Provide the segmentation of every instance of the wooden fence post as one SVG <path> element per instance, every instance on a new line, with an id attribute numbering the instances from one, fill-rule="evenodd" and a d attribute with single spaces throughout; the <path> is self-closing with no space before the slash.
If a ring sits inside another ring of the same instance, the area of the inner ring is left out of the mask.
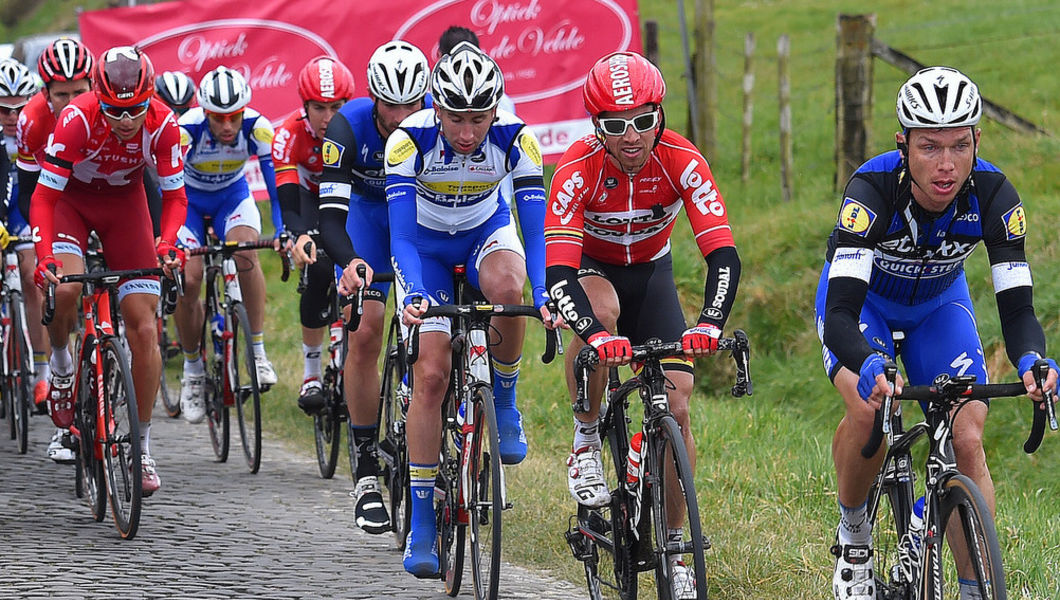
<path id="1" fill-rule="evenodd" d="M 654 20 L 647 20 L 644 24 L 645 29 L 644 34 L 644 56 L 653 64 L 658 65 L 659 56 L 658 29 L 658 22 Z"/>
<path id="2" fill-rule="evenodd" d="M 717 158 L 716 147 L 717 80 L 716 68 L 714 0 L 696 0 L 695 9 L 695 73 L 697 104 L 695 142 L 708 161 Z"/>
<path id="3" fill-rule="evenodd" d="M 873 92 L 873 65 L 872 44 L 876 23 L 876 14 L 858 15 L 839 14 L 837 22 L 836 97 L 836 171 L 834 185 L 836 190 L 842 189 L 853 172 L 867 159 L 870 141 Z"/>
<path id="4" fill-rule="evenodd" d="M 789 59 L 790 55 L 790 37 L 786 34 L 782 34 L 778 40 L 777 47 L 778 56 L 780 127 L 779 135 L 781 155 L 781 188 L 783 201 L 789 203 L 792 199 L 792 169 L 793 159 L 791 134 L 792 126 L 791 120 Z"/>
<path id="5" fill-rule="evenodd" d="M 742 139 L 741 174 L 741 181 L 746 184 L 749 180 L 749 176 L 751 156 L 751 137 L 753 117 L 753 105 L 752 92 L 754 84 L 753 61 L 753 55 L 755 47 L 755 38 L 753 32 L 748 32 L 745 38 L 744 53 L 743 102 Z"/>

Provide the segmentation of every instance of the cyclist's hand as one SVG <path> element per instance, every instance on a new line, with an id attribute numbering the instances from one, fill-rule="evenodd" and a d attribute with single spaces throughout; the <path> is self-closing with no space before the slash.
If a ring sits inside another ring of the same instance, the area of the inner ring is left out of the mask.
<path id="1" fill-rule="evenodd" d="M 614 367 L 623 365 L 629 363 L 632 357 L 632 349 L 630 341 L 627 337 L 621 336 L 613 336 L 605 331 L 594 334 L 588 339 L 588 343 L 597 350 L 601 363 L 606 367 Z"/>
<path id="2" fill-rule="evenodd" d="M 554 330 L 558 328 L 569 329 L 569 326 L 551 303 L 547 303 L 539 309 L 542 316 L 542 322 L 547 330 Z"/>
<path id="3" fill-rule="evenodd" d="M 59 279 L 62 275 L 62 262 L 57 260 L 51 255 L 47 255 L 38 260 L 37 267 L 34 274 L 34 280 L 37 287 L 44 289 L 48 283 L 59 284 Z M 50 267 L 54 267 L 54 274 L 52 270 Z"/>
<path id="4" fill-rule="evenodd" d="M 722 331 L 719 327 L 709 323 L 701 323 L 696 326 L 688 329 L 682 334 L 682 348 L 687 358 L 694 358 L 708 356 L 716 352 L 718 348 L 718 341 L 721 337 Z"/>
<path id="5" fill-rule="evenodd" d="M 420 317 L 429 307 L 430 303 L 425 297 L 417 294 L 413 294 L 405 297 L 405 306 L 402 313 L 402 322 L 409 327 L 420 325 L 424 322 Z"/>
<path id="6" fill-rule="evenodd" d="M 349 296 L 355 294 L 362 286 L 366 287 L 371 284 L 373 277 L 373 269 L 362 259 L 355 257 L 346 267 L 343 271 L 337 289 L 338 293 L 344 296 Z M 359 277 L 356 272 L 358 265 L 364 265 L 366 273 L 364 280 Z"/>
<path id="7" fill-rule="evenodd" d="M 183 269 L 186 261 L 186 255 L 182 249 L 167 241 L 161 239 L 156 246 L 156 253 L 163 268 L 166 276 L 172 278 L 174 270 Z"/>
<path id="8" fill-rule="evenodd" d="M 901 394 L 902 380 L 900 375 L 897 377 L 893 391 L 884 373 L 885 358 L 873 352 L 863 363 L 860 369 L 857 389 L 859 394 L 873 409 L 878 410 L 882 405 L 884 398 L 888 395 Z"/>
<path id="9" fill-rule="evenodd" d="M 313 244 L 313 239 L 309 235 L 301 234 L 294 243 L 292 248 L 290 248 L 296 266 L 300 267 L 309 264 L 314 264 L 317 259 L 317 249 L 315 244 Z M 308 252 L 306 252 L 306 244 L 312 244 Z"/>
<path id="10" fill-rule="evenodd" d="M 1029 397 L 1036 403 L 1042 403 L 1044 399 L 1043 393 L 1038 388 L 1031 368 L 1039 357 L 1036 353 L 1026 353 L 1020 359 L 1018 365 L 1018 373 L 1023 381 Z M 1044 384 L 1045 389 L 1055 393 L 1057 388 L 1058 367 L 1056 362 L 1050 358 L 1045 359 L 1049 364 L 1050 368 L 1049 373 Z M 1044 410 L 1044 403 L 1039 407 Z"/>

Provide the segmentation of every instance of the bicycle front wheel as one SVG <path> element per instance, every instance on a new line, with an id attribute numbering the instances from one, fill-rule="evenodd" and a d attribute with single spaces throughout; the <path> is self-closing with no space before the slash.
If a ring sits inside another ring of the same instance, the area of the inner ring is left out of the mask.
<path id="1" fill-rule="evenodd" d="M 707 544 L 702 533 L 692 471 L 679 425 L 671 416 L 667 415 L 657 421 L 651 434 L 651 443 L 645 445 L 649 451 L 643 462 L 643 478 L 650 494 L 652 537 L 656 559 L 655 572 L 657 593 L 660 600 L 675 600 L 674 578 L 677 564 L 682 564 L 693 571 L 695 585 L 695 597 L 704 600 L 708 597 L 706 580 L 704 551 Z M 679 496 L 667 498 L 667 488 Z M 684 519 L 684 528 L 672 527 Z"/>
<path id="2" fill-rule="evenodd" d="M 96 442 L 98 413 L 98 399 L 96 387 L 95 364 L 89 358 L 94 350 L 94 337 L 88 336 L 87 341 L 88 348 L 82 348 L 85 342 L 79 341 L 77 347 L 81 349 L 77 353 L 81 358 L 78 370 L 77 403 L 75 415 L 75 424 L 78 432 L 77 437 L 75 486 L 78 497 L 86 497 L 95 521 L 100 522 L 105 518 L 107 498 L 106 478 L 101 448 Z"/>
<path id="3" fill-rule="evenodd" d="M 461 474 L 469 478 L 462 487 L 469 494 L 466 502 L 469 524 L 472 572 L 476 598 L 480 600 L 495 600 L 498 594 L 502 544 L 502 511 L 506 506 L 505 489 L 499 447 L 499 437 L 492 391 L 488 385 L 480 384 L 473 389 L 470 405 L 465 409 L 474 413 L 474 425 L 464 438 L 464 444 L 470 444 L 471 449 L 467 456 L 468 464 L 461 469 Z"/>
<path id="4" fill-rule="evenodd" d="M 177 367 L 172 365 L 181 353 L 180 348 L 172 331 L 172 319 L 159 312 L 157 323 L 159 347 L 162 360 L 162 366 L 160 380 L 159 395 L 163 407 L 167 415 L 173 418 L 179 417 L 181 413 L 180 400 L 179 402 L 180 390 L 179 378 L 169 369 Z"/>
<path id="5" fill-rule="evenodd" d="M 319 471 L 322 478 L 331 479 L 334 475 L 337 465 L 340 447 L 342 426 L 346 409 L 341 388 L 341 381 L 330 365 L 325 370 L 323 385 L 323 393 L 325 397 L 325 408 L 313 415 L 315 445 Z M 350 437 L 352 441 L 352 431 Z"/>
<path id="6" fill-rule="evenodd" d="M 260 467 L 261 457 L 261 406 L 260 389 L 258 385 L 252 334 L 245 307 L 240 303 L 233 303 L 228 313 L 228 321 L 231 331 L 229 364 L 243 450 L 250 472 L 257 473 Z"/>
<path id="7" fill-rule="evenodd" d="M 1005 600 L 1007 596 L 1000 549 L 993 518 L 981 493 L 973 481 L 965 475 L 957 473 L 942 482 L 937 519 L 931 526 L 937 533 L 933 542 L 924 543 L 923 582 L 921 598 L 933 598 L 956 599 L 960 597 L 958 579 L 975 582 L 979 596 L 985 600 Z"/>
<path id="8" fill-rule="evenodd" d="M 226 462 L 229 454 L 230 444 L 230 410 L 225 397 L 231 394 L 228 386 L 230 382 L 224 367 L 224 354 L 225 342 L 223 332 L 217 333 L 212 330 L 211 325 L 216 319 L 216 304 L 208 300 L 200 346 L 200 350 L 206 373 L 203 390 L 203 396 L 211 445 L 217 462 Z M 211 284 L 207 293 L 213 293 Z"/>
<path id="9" fill-rule="evenodd" d="M 401 358 L 400 345 L 392 344 L 387 349 L 382 370 L 380 399 L 382 412 L 379 448 L 379 454 L 383 464 L 383 475 L 388 490 L 389 508 L 395 545 L 400 551 L 404 548 L 411 518 L 411 495 L 408 466 L 408 457 L 405 433 L 405 410 L 408 400 L 408 391 L 402 383 L 402 374 L 398 362 Z"/>
<path id="10" fill-rule="evenodd" d="M 133 539 L 138 529 L 142 503 L 141 454 L 138 411 L 128 358 L 118 338 L 109 337 L 103 340 L 100 350 L 103 368 L 103 381 L 104 423 L 97 423 L 97 427 L 104 428 L 103 452 L 106 469 L 107 487 L 115 523 L 122 538 Z"/>
<path id="11" fill-rule="evenodd" d="M 19 454 L 26 454 L 28 446 L 28 427 L 30 408 L 33 402 L 33 392 L 32 387 L 33 373 L 32 354 L 28 344 L 24 328 L 25 314 L 21 294 L 11 290 L 9 298 L 9 313 L 11 320 L 7 349 L 8 368 L 11 369 L 8 392 L 10 400 L 13 434 Z"/>

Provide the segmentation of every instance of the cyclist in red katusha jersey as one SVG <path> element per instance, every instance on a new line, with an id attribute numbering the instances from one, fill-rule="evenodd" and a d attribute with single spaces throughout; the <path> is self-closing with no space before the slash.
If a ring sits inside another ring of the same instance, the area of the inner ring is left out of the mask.
<path id="1" fill-rule="evenodd" d="M 342 63 L 328 56 L 319 56 L 309 61 L 299 74 L 297 88 L 304 107 L 288 117 L 275 132 L 272 149 L 278 195 L 285 225 L 295 239 L 292 250 L 295 263 L 308 269 L 306 289 L 301 293 L 300 304 L 304 366 L 304 379 L 299 395 L 299 406 L 311 413 L 309 406 L 318 408 L 324 404 L 321 376 L 322 346 L 332 307 L 329 291 L 335 279 L 334 265 L 328 257 L 318 257 L 317 250 L 320 244 L 318 224 L 319 186 L 323 169 L 322 150 L 324 135 L 332 118 L 354 94 L 354 82 L 352 74 Z M 314 245 L 307 253 L 306 246 L 309 242 Z"/>
<path id="2" fill-rule="evenodd" d="M 16 136 L 18 151 L 16 163 L 18 178 L 18 208 L 21 215 L 28 216 L 31 198 L 44 160 L 47 142 L 54 129 L 59 112 L 77 96 L 90 91 L 92 69 L 94 58 L 89 50 L 77 40 L 63 37 L 53 41 L 41 54 L 36 65 L 44 87 L 41 93 L 34 96 L 24 108 L 19 117 Z M 50 368 L 48 360 L 48 337 L 46 329 L 41 323 L 42 293 L 32 282 L 36 257 L 32 244 L 19 249 L 29 334 L 33 348 L 35 373 L 38 380 L 34 390 L 34 398 L 40 412 L 46 412 Z M 59 463 L 72 463 L 75 458 L 73 451 L 62 444 L 62 439 L 67 430 L 56 429 L 47 451 L 49 458 Z"/>
<path id="3" fill-rule="evenodd" d="M 546 284 L 564 319 L 578 333 L 567 353 L 567 384 L 574 398 L 573 360 L 584 343 L 596 348 L 604 368 L 630 363 L 631 346 L 655 337 L 667 341 L 681 339 L 686 357 L 663 362 L 673 388 L 669 395 L 670 408 L 680 426 L 694 469 L 695 449 L 689 418 L 689 398 L 694 387 L 690 359 L 714 353 L 736 294 L 741 265 L 727 218 L 726 208 L 704 156 L 687 140 L 664 126 L 662 102 L 666 85 L 658 69 L 639 54 L 618 51 L 599 60 L 591 69 L 584 87 L 584 100 L 596 132 L 575 142 L 562 156 L 551 182 L 545 222 Z M 600 401 L 607 368 L 598 369 L 590 386 L 590 412 L 576 415 L 573 448 L 567 462 L 569 490 L 577 502 L 589 506 L 602 506 L 611 500 L 601 466 L 598 421 Z M 697 244 L 707 263 L 704 305 L 695 326 L 687 330 L 673 279 L 670 234 L 682 206 L 686 210 Z M 684 565 L 676 564 L 672 583 L 675 598 L 695 598 L 694 575 Z M 682 530 L 684 515 L 676 514 L 677 521 L 666 524 L 676 534 Z"/>
<path id="4" fill-rule="evenodd" d="M 104 51 L 93 71 L 93 94 L 81 94 L 61 111 L 32 199 L 30 221 L 38 235 L 36 284 L 58 283 L 58 276 L 84 272 L 84 253 L 89 232 L 97 231 L 110 270 L 153 268 L 162 260 L 167 272 L 182 265 L 184 254 L 175 246 L 177 231 L 185 218 L 187 202 L 183 186 L 183 165 L 179 131 L 172 111 L 154 96 L 154 71 L 148 56 L 135 47 L 121 46 Z M 131 353 L 133 380 L 139 414 L 142 455 L 142 489 L 145 497 L 158 490 L 161 484 L 150 451 L 150 419 L 160 379 L 161 359 L 158 348 L 155 314 L 161 288 L 157 277 L 123 281 L 119 286 L 119 305 L 125 324 L 125 333 Z M 76 323 L 80 284 L 62 284 L 57 289 L 54 319 L 48 329 L 52 344 L 50 402 L 52 417 L 58 427 L 69 427 L 73 417 L 73 365 L 68 338 Z M 142 175 L 145 164 L 156 168 L 163 197 L 160 240 L 155 244 Z"/>

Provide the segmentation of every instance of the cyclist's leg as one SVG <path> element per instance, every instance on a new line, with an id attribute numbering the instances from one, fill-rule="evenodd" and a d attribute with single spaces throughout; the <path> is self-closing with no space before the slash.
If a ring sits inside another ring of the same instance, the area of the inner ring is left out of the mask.
<path id="1" fill-rule="evenodd" d="M 73 419 L 73 376 L 76 368 L 69 344 L 70 336 L 77 324 L 78 314 L 77 310 L 82 288 L 81 284 L 71 283 L 57 285 L 55 301 L 55 313 L 52 321 L 47 328 L 51 349 L 50 366 L 51 376 L 48 396 L 49 410 L 56 425 L 61 428 L 68 428 Z M 84 272 L 84 256 L 85 244 L 88 238 L 88 228 L 78 207 L 63 196 L 56 205 L 55 212 L 56 241 L 52 247 L 54 256 L 63 264 L 62 274 L 75 274 Z"/>
<path id="2" fill-rule="evenodd" d="M 205 415 L 204 393 L 205 377 L 205 366 L 200 347 L 204 317 L 204 307 L 200 293 L 205 261 L 201 256 L 187 258 L 183 273 L 184 294 L 178 296 L 173 318 L 183 356 L 180 398 L 181 413 L 185 420 L 194 423 L 201 422 Z M 205 228 L 199 203 L 203 201 L 203 194 L 186 187 L 189 202 L 185 224 L 178 230 L 178 242 L 188 250 L 200 247 L 206 239 Z"/>
<path id="3" fill-rule="evenodd" d="M 306 273 L 306 286 L 299 297 L 299 313 L 302 335 L 303 371 L 303 382 L 299 392 L 298 404 L 300 408 L 308 414 L 314 414 L 326 405 L 322 386 L 323 374 L 323 356 L 325 332 L 336 315 L 332 314 L 334 270 L 331 261 L 320 253 L 314 263 L 305 265 Z"/>
<path id="4" fill-rule="evenodd" d="M 48 353 L 49 347 L 47 330 L 41 322 L 43 297 L 42 290 L 35 285 L 34 276 L 36 256 L 33 244 L 27 243 L 15 247 L 18 254 L 23 296 L 26 314 L 26 324 L 32 347 L 34 367 L 34 401 L 38 408 L 44 408 L 47 394 L 47 382 L 49 378 Z M 31 234 L 31 229 L 17 208 L 16 202 L 9 216 L 9 229 L 13 234 L 21 236 Z"/>

